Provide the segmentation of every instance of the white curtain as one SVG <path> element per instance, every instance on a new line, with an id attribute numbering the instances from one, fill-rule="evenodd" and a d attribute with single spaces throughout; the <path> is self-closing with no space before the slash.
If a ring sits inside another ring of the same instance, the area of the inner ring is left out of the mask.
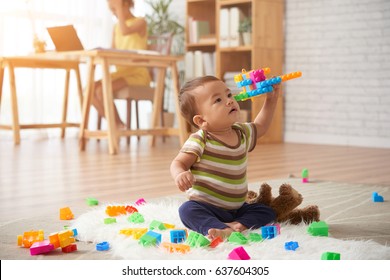
<path id="1" fill-rule="evenodd" d="M 46 50 L 53 50 L 54 48 L 46 28 L 52 26 L 73 24 L 85 48 L 90 49 L 97 47 L 111 47 L 112 26 L 115 20 L 108 8 L 106 0 L 0 0 L 0 56 L 21 55 L 27 55 L 34 52 L 33 45 L 34 34 L 46 42 Z M 16 69 L 16 76 L 19 112 L 19 119 L 21 124 L 28 123 L 51 123 L 60 121 L 63 92 L 64 88 L 65 70 L 31 69 Z M 3 83 L 3 91 L 0 110 L 0 124 L 11 124 L 10 99 L 8 79 L 8 72 L 6 70 Z M 74 122 L 80 122 L 81 112 L 77 96 L 77 89 L 73 72 L 71 78 L 68 114 L 68 120 Z M 37 130 L 21 130 L 21 138 L 32 137 L 59 137 L 60 129 L 41 129 Z M 145 8 L 142 0 L 137 0 L 135 4 L 135 14 L 143 17 Z M 85 65 L 80 66 L 83 87 L 85 85 L 86 71 Z M 0 130 L 0 138 L 12 138 L 12 132 Z M 76 137 L 79 129 L 67 129 L 67 136 Z M 124 115 L 125 105 L 118 103 L 120 113 Z M 147 104 L 145 109 L 140 111 L 151 111 Z M 95 125 L 90 121 L 91 127 Z M 99 71 L 96 76 L 100 77 Z"/>

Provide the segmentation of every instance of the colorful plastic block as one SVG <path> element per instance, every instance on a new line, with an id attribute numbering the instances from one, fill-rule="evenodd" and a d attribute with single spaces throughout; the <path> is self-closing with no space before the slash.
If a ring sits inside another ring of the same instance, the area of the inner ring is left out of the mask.
<path id="1" fill-rule="evenodd" d="M 211 242 L 204 236 L 203 235 L 193 231 L 191 231 L 187 238 L 186 243 L 191 247 L 204 247 L 209 246 Z"/>
<path id="2" fill-rule="evenodd" d="M 180 253 L 184 254 L 190 251 L 190 246 L 189 246 L 185 244 L 180 244 L 164 242 L 162 244 L 161 242 L 161 247 L 165 249 L 170 253 Z"/>
<path id="3" fill-rule="evenodd" d="M 314 236 L 328 236 L 328 226 L 324 221 L 320 221 L 318 222 L 314 222 L 309 225 L 308 229 L 308 233 Z"/>
<path id="4" fill-rule="evenodd" d="M 165 223 L 162 225 L 164 225 L 166 229 L 171 229 L 175 228 L 175 225 L 173 224 Z"/>
<path id="5" fill-rule="evenodd" d="M 138 212 L 138 209 L 132 206 L 127 205 L 125 208 L 125 210 L 129 213 L 133 213 Z"/>
<path id="6" fill-rule="evenodd" d="M 73 231 L 71 230 L 67 230 L 58 233 L 58 237 L 60 246 L 62 248 L 66 247 L 75 242 L 75 239 L 73 235 Z"/>
<path id="7" fill-rule="evenodd" d="M 249 260 L 250 258 L 250 257 L 243 247 L 241 246 L 234 249 L 229 253 L 228 258 L 228 259 L 235 260 Z"/>
<path id="8" fill-rule="evenodd" d="M 144 198 L 141 198 L 139 199 L 134 203 L 139 206 L 139 205 L 143 205 L 146 204 L 146 200 L 145 202 Z"/>
<path id="9" fill-rule="evenodd" d="M 143 245 L 144 246 L 155 246 L 161 243 L 161 234 L 154 232 L 150 231 L 145 234 L 139 239 L 139 244 Z"/>
<path id="10" fill-rule="evenodd" d="M 326 252 L 321 255 L 321 260 L 339 260 L 341 259 L 340 254 L 341 253 L 330 252 Z"/>
<path id="11" fill-rule="evenodd" d="M 140 239 L 141 237 L 142 236 L 148 232 L 148 229 L 146 228 L 129 228 L 125 229 L 121 229 L 119 233 L 127 236 L 131 236 L 135 239 Z"/>
<path id="12" fill-rule="evenodd" d="M 74 216 L 70 208 L 69 207 L 65 207 L 60 209 L 60 220 L 71 220 L 75 217 Z"/>
<path id="13" fill-rule="evenodd" d="M 242 233 L 238 232 L 232 232 L 228 238 L 228 241 L 231 243 L 236 244 L 240 244 L 242 245 L 248 243 L 248 241 L 247 239 Z"/>
<path id="14" fill-rule="evenodd" d="M 263 226 L 262 228 L 261 226 L 262 238 L 265 239 L 271 239 L 277 236 L 278 232 L 278 230 L 276 226 Z"/>
<path id="15" fill-rule="evenodd" d="M 99 251 L 105 251 L 109 250 L 109 243 L 105 241 L 106 242 L 103 242 L 96 244 L 96 250 Z"/>
<path id="16" fill-rule="evenodd" d="M 53 243 L 53 245 L 55 249 L 60 247 L 60 242 L 59 238 L 58 233 L 53 233 L 49 235 L 49 240 L 52 245 Z"/>
<path id="17" fill-rule="evenodd" d="M 309 174 L 308 169 L 304 168 L 302 171 L 301 175 L 302 179 L 302 182 L 305 183 L 309 182 Z"/>
<path id="18" fill-rule="evenodd" d="M 104 220 L 104 224 L 112 224 L 117 222 L 116 219 L 117 218 L 113 218 L 111 217 L 109 218 L 105 218 Z"/>
<path id="19" fill-rule="evenodd" d="M 181 243 L 185 241 L 186 239 L 186 231 L 184 230 L 171 230 L 170 233 L 170 239 L 171 243 Z"/>
<path id="20" fill-rule="evenodd" d="M 286 250 L 290 250 L 294 251 L 299 247 L 298 242 L 292 241 L 288 242 L 285 243 L 285 248 Z"/>
<path id="21" fill-rule="evenodd" d="M 105 211 L 107 215 L 111 217 L 116 216 L 128 214 L 127 213 L 125 206 L 107 206 Z"/>
<path id="22" fill-rule="evenodd" d="M 150 223 L 149 228 L 152 230 L 158 229 L 161 230 L 166 230 L 166 228 L 164 224 L 164 223 L 161 222 L 156 220 L 154 220 Z"/>
<path id="23" fill-rule="evenodd" d="M 242 88 L 242 91 L 238 94 L 234 96 L 236 101 L 243 101 L 250 98 L 266 93 L 271 92 L 273 89 L 272 85 L 278 84 L 285 81 L 301 77 L 302 73 L 298 71 L 289 73 L 278 77 L 267 79 L 264 74 L 268 74 L 270 72 L 270 68 L 265 68 L 258 70 L 252 70 L 248 72 L 244 69 L 243 69 L 241 74 L 235 75 L 234 80 L 238 88 Z"/>
<path id="24" fill-rule="evenodd" d="M 44 254 L 54 250 L 54 245 L 49 242 L 51 241 L 47 240 L 45 240 L 41 241 L 35 242 L 31 245 L 30 250 L 30 254 L 33 255 Z"/>
<path id="25" fill-rule="evenodd" d="M 209 247 L 214 248 L 218 246 L 219 244 L 223 242 L 223 239 L 219 236 L 215 238 L 211 241 L 211 242 L 209 246 Z"/>
<path id="26" fill-rule="evenodd" d="M 43 241 L 44 239 L 44 234 L 43 230 L 40 230 L 36 231 L 32 231 L 24 232 L 23 235 L 18 235 L 17 238 L 17 242 L 18 246 L 22 246 L 26 248 L 30 248 L 35 242 Z"/>
<path id="27" fill-rule="evenodd" d="M 380 196 L 377 192 L 373 192 L 372 195 L 372 201 L 375 202 L 384 202 L 384 200 L 383 196 Z"/>
<path id="28" fill-rule="evenodd" d="M 258 233 L 252 232 L 250 233 L 249 234 L 249 238 L 248 238 L 250 242 L 259 242 L 263 241 L 262 235 Z"/>
<path id="29" fill-rule="evenodd" d="M 134 223 L 141 223 L 145 222 L 143 215 L 138 212 L 135 212 L 128 217 L 128 221 Z"/>
<path id="30" fill-rule="evenodd" d="M 94 198 L 88 198 L 87 197 L 86 202 L 88 206 L 93 206 L 98 205 L 98 200 Z"/>
<path id="31" fill-rule="evenodd" d="M 70 244 L 67 246 L 62 248 L 62 252 L 67 253 L 69 253 L 77 250 L 77 245 L 73 243 L 74 244 Z"/>

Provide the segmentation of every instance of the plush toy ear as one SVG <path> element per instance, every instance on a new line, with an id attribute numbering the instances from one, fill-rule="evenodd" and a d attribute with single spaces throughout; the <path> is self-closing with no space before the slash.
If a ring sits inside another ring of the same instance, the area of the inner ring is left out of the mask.
<path id="1" fill-rule="evenodd" d="M 292 193 L 292 187 L 288 184 L 282 184 L 279 189 L 279 194 L 282 195 L 288 195 Z"/>

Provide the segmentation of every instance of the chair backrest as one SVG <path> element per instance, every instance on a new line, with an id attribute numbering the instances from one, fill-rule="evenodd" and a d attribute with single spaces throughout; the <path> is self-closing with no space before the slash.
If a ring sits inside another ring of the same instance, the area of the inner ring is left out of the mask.
<path id="1" fill-rule="evenodd" d="M 164 33 L 166 34 L 156 35 L 149 35 L 148 38 L 148 49 L 160 52 L 162 54 L 166 55 L 170 55 L 171 51 L 173 37 L 173 33 Z"/>
<path id="2" fill-rule="evenodd" d="M 148 50 L 158 51 L 160 53 L 164 55 L 170 55 L 171 51 L 173 37 L 173 33 L 164 33 L 166 34 L 156 35 L 149 35 L 147 41 L 148 39 Z M 155 82 L 157 77 L 157 70 L 154 68 L 149 68 L 149 71 L 153 82 Z"/>

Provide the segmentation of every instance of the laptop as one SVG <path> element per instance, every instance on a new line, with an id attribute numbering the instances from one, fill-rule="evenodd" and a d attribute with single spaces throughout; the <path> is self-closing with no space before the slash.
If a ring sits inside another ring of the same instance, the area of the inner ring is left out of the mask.
<path id="1" fill-rule="evenodd" d="M 48 27 L 47 29 L 56 49 L 56 51 L 62 52 L 63 51 L 69 51 L 84 50 L 84 48 L 77 34 L 77 32 L 73 25 L 64 25 L 66 26 L 62 26 Z"/>

